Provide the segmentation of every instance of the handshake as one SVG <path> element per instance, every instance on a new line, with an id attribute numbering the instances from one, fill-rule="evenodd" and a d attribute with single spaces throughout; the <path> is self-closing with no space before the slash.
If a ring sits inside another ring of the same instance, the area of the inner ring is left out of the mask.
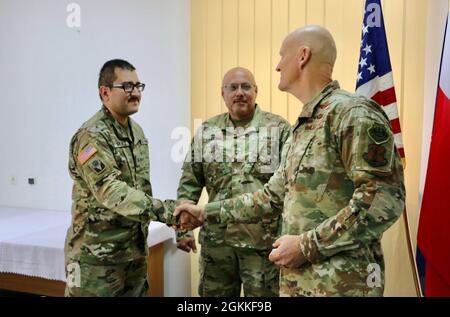
<path id="1" fill-rule="evenodd" d="M 199 206 L 192 203 L 188 203 L 184 202 L 178 206 L 175 210 L 173 214 L 174 217 L 179 217 L 179 224 L 173 227 L 177 230 L 189 231 L 194 229 L 204 224 L 205 219 L 205 215 L 204 208 Z"/>
<path id="2" fill-rule="evenodd" d="M 299 246 L 300 246 L 302 242 L 299 235 L 284 235 L 276 240 L 272 245 L 273 249 L 269 256 L 269 260 L 279 266 L 290 268 L 297 268 L 303 265 L 307 261 Z M 185 230 L 190 231 L 204 224 L 205 218 L 205 212 L 203 207 L 193 204 L 193 202 L 188 202 L 184 201 L 176 208 L 173 214 L 174 217 L 179 217 L 179 224 L 174 226 L 174 229 L 180 231 Z M 191 250 L 191 248 L 196 252 L 195 241 L 193 245 L 189 245 L 189 248 L 183 250 Z"/>

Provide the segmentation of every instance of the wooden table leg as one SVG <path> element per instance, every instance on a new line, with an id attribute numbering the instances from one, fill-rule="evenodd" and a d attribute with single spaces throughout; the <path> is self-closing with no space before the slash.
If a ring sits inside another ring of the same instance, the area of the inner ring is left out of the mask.
<path id="1" fill-rule="evenodd" d="M 148 265 L 148 278 L 150 290 L 149 291 L 149 296 L 154 297 L 164 297 L 164 247 L 162 242 L 149 248 Z"/>

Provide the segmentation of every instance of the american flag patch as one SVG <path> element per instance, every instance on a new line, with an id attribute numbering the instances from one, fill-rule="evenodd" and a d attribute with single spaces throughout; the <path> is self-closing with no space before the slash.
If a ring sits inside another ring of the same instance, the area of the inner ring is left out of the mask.
<path id="1" fill-rule="evenodd" d="M 97 151 L 97 149 L 91 144 L 88 145 L 88 146 L 84 148 L 84 149 L 78 156 L 78 160 L 82 165 L 92 157 Z"/>

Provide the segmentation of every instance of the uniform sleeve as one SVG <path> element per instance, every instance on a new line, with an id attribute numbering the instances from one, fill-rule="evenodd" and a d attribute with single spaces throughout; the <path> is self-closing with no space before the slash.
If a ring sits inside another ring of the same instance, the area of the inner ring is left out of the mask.
<path id="1" fill-rule="evenodd" d="M 198 140 L 198 136 L 197 135 L 191 143 L 190 151 L 187 156 L 183 164 L 182 171 L 182 176 L 181 176 L 177 192 L 177 200 L 188 200 L 197 203 L 200 198 L 203 188 L 205 185 L 205 180 L 203 172 L 203 167 L 201 159 L 201 155 L 195 155 L 195 151 L 197 151 L 196 142 L 202 142 L 202 140 Z"/>
<path id="2" fill-rule="evenodd" d="M 196 204 L 200 198 L 203 189 L 205 185 L 205 178 L 204 178 L 202 161 L 198 159 L 202 157 L 194 154 L 197 149 L 195 142 L 203 142 L 197 135 L 196 136 L 191 143 L 190 151 L 187 155 L 182 168 L 182 173 L 177 192 L 177 205 L 184 201 L 189 201 Z M 192 231 L 178 231 L 176 235 L 177 241 L 185 237 L 192 237 L 194 236 Z"/>
<path id="3" fill-rule="evenodd" d="M 121 172 L 114 157 L 112 149 L 105 136 L 97 132 L 84 131 L 79 134 L 78 142 L 75 146 L 72 154 L 80 176 L 87 185 L 97 201 L 106 208 L 135 221 L 147 221 L 149 217 L 152 220 L 163 222 L 169 225 L 176 223 L 175 219 L 172 215 L 175 205 L 174 201 L 168 200 L 164 202 L 158 199 L 154 199 L 140 190 L 135 189 L 120 179 Z"/>
<path id="4" fill-rule="evenodd" d="M 403 176 L 403 168 L 397 151 L 394 145 L 394 139 L 388 122 L 381 114 L 368 112 L 366 109 L 354 108 L 344 115 L 336 133 L 336 143 L 343 163 L 348 176 L 354 184 L 354 190 L 353 195 L 347 206 L 342 209 L 334 216 L 327 219 L 315 228 L 300 235 L 300 249 L 308 261 L 315 263 L 340 252 L 359 248 L 381 238 L 383 232 L 389 228 L 399 217 L 404 210 L 405 192 Z"/>
<path id="5" fill-rule="evenodd" d="M 286 162 L 286 156 L 289 149 L 291 137 L 284 145 L 281 157 L 281 162 L 274 174 L 261 190 L 251 193 L 247 193 L 231 199 L 209 203 L 205 206 L 205 212 L 208 223 L 214 224 L 221 223 L 256 223 L 262 221 L 272 221 L 274 217 L 282 213 L 285 193 L 285 175 L 284 171 Z"/>

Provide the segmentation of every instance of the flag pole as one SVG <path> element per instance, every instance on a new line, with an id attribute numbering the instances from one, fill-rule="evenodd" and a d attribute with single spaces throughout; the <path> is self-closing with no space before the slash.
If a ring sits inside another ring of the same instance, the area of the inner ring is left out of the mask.
<path id="1" fill-rule="evenodd" d="M 360 55 L 360 59 L 358 70 L 358 76 L 356 84 L 356 93 L 367 97 L 376 101 L 387 115 L 385 107 L 390 106 L 391 108 L 388 116 L 392 132 L 396 136 L 395 143 L 399 155 L 402 161 L 403 168 L 405 168 L 405 157 L 404 150 L 401 138 L 401 132 L 393 79 L 383 15 L 381 5 L 381 0 L 365 0 Z M 411 237 L 408 217 L 405 205 L 403 212 L 403 217 L 405 225 L 405 231 L 409 257 L 412 268 L 413 278 L 417 296 L 422 298 L 422 295 Z"/>
<path id="2" fill-rule="evenodd" d="M 423 296 L 419 280 L 419 277 L 417 269 L 417 265 L 415 255 L 413 250 L 413 246 L 410 232 L 410 228 L 409 224 L 408 215 L 405 206 L 403 213 L 403 217 L 405 226 L 405 230 L 406 240 L 408 248 L 408 252 L 412 269 L 413 278 L 417 297 L 423 297 Z"/>

